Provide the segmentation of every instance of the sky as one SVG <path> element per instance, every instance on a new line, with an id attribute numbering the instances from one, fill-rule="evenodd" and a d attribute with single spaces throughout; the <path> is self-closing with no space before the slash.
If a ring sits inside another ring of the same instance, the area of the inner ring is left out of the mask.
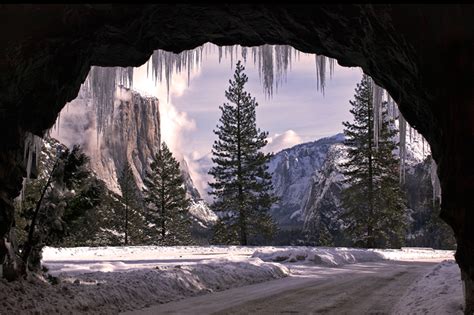
<path id="1" fill-rule="evenodd" d="M 154 81 L 147 63 L 134 69 L 132 88 L 143 95 L 153 96 L 159 99 L 161 137 L 179 161 L 185 160 L 196 187 L 204 197 L 210 179 L 208 173 L 212 146 L 217 137 L 213 132 L 219 122 L 221 114 L 220 106 L 227 101 L 225 93 L 233 76 L 237 59 L 235 55 L 233 59 L 224 53 L 220 62 L 217 46 L 206 44 L 207 53 L 202 55 L 202 62 L 190 72 L 189 83 L 187 71 L 173 74 L 168 95 L 166 80 L 159 82 Z M 257 127 L 269 133 L 268 144 L 263 148 L 264 152 L 277 152 L 300 143 L 314 141 L 323 137 L 331 136 L 343 131 L 342 121 L 352 121 L 349 102 L 353 97 L 356 84 L 361 80 L 363 72 L 360 68 L 339 67 L 336 62 L 333 77 L 327 76 L 324 94 L 317 89 L 315 58 L 313 54 L 300 53 L 297 58 L 293 57 L 285 79 L 274 92 L 272 98 L 267 95 L 260 80 L 258 64 L 254 64 L 251 52 L 249 51 L 244 72 L 249 79 L 244 89 L 255 97 L 258 105 L 256 112 Z M 64 128 L 65 116 L 69 117 L 72 125 L 89 126 L 88 117 L 84 111 L 91 111 L 87 108 L 66 106 L 61 128 L 53 129 L 52 135 L 67 144 L 96 141 L 96 130 L 90 127 L 85 135 L 82 131 L 81 139 L 77 139 L 77 128 Z M 57 122 L 59 126 L 60 117 Z"/>
<path id="2" fill-rule="evenodd" d="M 269 143 L 265 150 L 276 152 L 299 143 L 311 141 L 342 132 L 342 121 L 352 120 L 349 101 L 353 96 L 355 87 L 362 77 L 362 69 L 342 67 L 336 64 L 333 76 L 327 79 L 324 94 L 316 89 L 316 72 L 314 54 L 299 53 L 299 58 L 294 59 L 283 83 L 274 93 L 272 98 L 267 96 L 260 81 L 258 67 L 250 57 L 244 65 L 249 80 L 245 88 L 258 101 L 257 114 L 257 127 L 269 133 Z M 232 62 L 230 56 L 223 56 L 220 63 L 216 46 L 208 44 L 211 49 L 203 58 L 201 66 L 192 70 L 188 86 L 187 73 L 174 74 L 170 86 L 169 100 L 165 82 L 155 82 L 147 74 L 147 64 L 135 69 L 133 88 L 141 93 L 156 96 L 160 101 L 161 129 L 163 139 L 174 153 L 186 156 L 188 160 L 195 160 L 211 152 L 212 145 L 217 136 L 213 133 L 221 114 L 219 106 L 227 101 L 224 94 L 235 71 L 236 55 Z"/>

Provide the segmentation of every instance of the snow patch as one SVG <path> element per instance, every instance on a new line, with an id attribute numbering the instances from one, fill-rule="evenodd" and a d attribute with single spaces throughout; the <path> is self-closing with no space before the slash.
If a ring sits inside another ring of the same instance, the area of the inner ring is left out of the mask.
<path id="1" fill-rule="evenodd" d="M 398 315 L 407 314 L 463 314 L 462 285 L 460 274 L 460 269 L 453 259 L 441 263 L 434 267 L 432 271 L 416 282 L 407 290 L 405 294 L 395 306 L 393 313 Z"/>
<path id="2" fill-rule="evenodd" d="M 304 248 L 293 248 L 280 250 L 272 248 L 260 250 L 257 250 L 251 257 L 258 257 L 264 261 L 283 262 L 307 262 L 319 265 L 334 267 L 341 266 L 347 264 L 363 262 L 379 261 L 384 259 L 383 255 L 370 250 L 346 248 L 302 247 Z"/>
<path id="3" fill-rule="evenodd" d="M 218 218 L 217 216 L 202 199 L 198 201 L 192 201 L 189 209 L 189 213 L 196 218 L 201 221 L 207 223 L 214 223 L 216 222 Z M 207 226 L 202 225 L 205 227 Z"/>
<path id="4" fill-rule="evenodd" d="M 454 256 L 454 251 L 444 250 L 434 250 L 430 248 L 413 248 L 391 249 L 363 249 L 339 247 L 340 248 L 326 247 L 267 247 L 256 250 L 252 257 L 258 257 L 264 261 L 292 263 L 295 262 L 306 262 L 314 264 L 333 267 L 342 266 L 348 264 L 379 261 L 386 260 L 396 260 L 403 261 L 437 259 L 452 259 Z"/>
<path id="5" fill-rule="evenodd" d="M 248 258 L 252 249 L 246 251 L 238 247 L 232 248 L 227 252 L 219 247 L 206 248 L 202 247 L 153 247 L 128 247 L 116 248 L 112 247 L 92 248 L 46 248 L 44 254 L 46 267 L 54 269 L 50 274 L 57 275 L 57 284 L 53 285 L 41 278 L 36 278 L 8 283 L 5 279 L 0 279 L 0 288 L 1 314 L 38 313 L 36 314 L 69 313 L 116 314 L 123 311 L 135 310 L 184 298 L 285 277 L 289 275 L 289 270 L 285 266 L 274 263 L 267 263 L 257 258 Z M 230 259 L 221 258 L 209 260 L 213 255 L 219 257 L 229 254 Z M 232 252 L 244 253 L 245 258 L 239 257 Z M 153 253 L 152 257 L 145 257 Z"/>

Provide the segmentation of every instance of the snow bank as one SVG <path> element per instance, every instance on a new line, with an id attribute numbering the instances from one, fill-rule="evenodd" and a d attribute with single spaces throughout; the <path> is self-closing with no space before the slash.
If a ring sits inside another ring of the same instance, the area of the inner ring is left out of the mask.
<path id="1" fill-rule="evenodd" d="M 122 247 L 89 247 L 59 248 L 45 247 L 43 251 L 43 258 L 42 262 L 49 270 L 50 274 L 54 275 L 64 272 L 72 274 L 100 271 L 104 272 L 125 271 L 148 268 L 153 268 L 157 266 L 166 266 L 178 264 L 184 265 L 201 263 L 210 259 L 221 259 L 244 260 L 250 257 L 255 250 L 255 248 L 239 246 L 172 246 L 126 246 Z"/>
<path id="2" fill-rule="evenodd" d="M 285 247 L 281 248 L 275 247 L 266 247 L 257 250 L 252 256 L 260 258 L 264 261 L 283 262 L 287 263 L 300 262 L 305 262 L 334 267 L 347 264 L 388 260 L 413 260 L 436 259 L 452 259 L 455 251 L 439 250 L 434 250 L 430 248 L 413 248 L 391 249 L 369 249 L 318 247 Z"/>
<path id="3" fill-rule="evenodd" d="M 231 257 L 246 255 L 250 256 L 256 249 L 250 246 L 220 246 L 215 245 L 211 246 L 120 246 L 114 247 L 110 246 L 106 247 L 79 247 L 65 248 L 45 247 L 43 250 L 43 262 L 49 261 L 68 260 L 74 261 L 85 260 L 127 260 L 132 259 L 136 260 L 141 259 L 180 259 L 184 257 L 202 258 L 207 259 L 211 256 L 226 258 Z"/>
<path id="4" fill-rule="evenodd" d="M 408 247 L 404 247 L 400 249 L 374 249 L 373 251 L 380 254 L 384 256 L 385 259 L 392 260 L 402 260 L 406 261 L 415 260 L 440 259 L 454 259 L 455 251 L 451 250 L 437 250 L 430 248 L 418 248 L 414 247 L 412 248 Z"/>
<path id="5" fill-rule="evenodd" d="M 306 247 L 300 248 L 296 247 L 283 249 L 271 248 L 257 250 L 251 257 L 258 257 L 264 261 L 283 262 L 309 262 L 314 264 L 334 267 L 352 263 L 377 261 L 385 259 L 380 253 L 363 249 L 345 248 L 335 248 L 313 247 Z"/>
<path id="6" fill-rule="evenodd" d="M 53 285 L 39 279 L 35 279 L 28 281 L 19 281 L 10 283 L 0 280 L 0 314 L 25 313 L 43 314 L 81 312 L 107 314 L 115 314 L 121 311 L 140 309 L 155 304 L 159 304 L 187 297 L 280 278 L 287 276 L 289 272 L 287 268 L 279 264 L 265 263 L 258 258 L 241 261 L 224 260 L 206 261 L 199 264 L 189 265 L 159 266 L 154 268 L 140 269 L 124 272 L 96 272 L 73 275 L 64 272 L 59 275 L 59 284 Z"/>
<path id="7" fill-rule="evenodd" d="M 393 313 L 398 315 L 411 314 L 463 314 L 462 285 L 459 268 L 455 261 L 452 260 L 441 263 L 434 267 L 432 271 L 416 282 L 409 288 L 399 302 L 395 305 Z"/>

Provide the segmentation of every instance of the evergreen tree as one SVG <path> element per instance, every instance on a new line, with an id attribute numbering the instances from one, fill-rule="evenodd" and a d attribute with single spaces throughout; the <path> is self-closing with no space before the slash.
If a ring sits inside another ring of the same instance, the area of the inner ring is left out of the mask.
<path id="1" fill-rule="evenodd" d="M 234 229 L 238 231 L 240 245 L 247 245 L 250 239 L 256 242 L 268 241 L 275 234 L 276 227 L 269 213 L 270 207 L 276 200 L 272 192 L 271 176 L 267 170 L 267 164 L 272 154 L 265 154 L 259 151 L 267 144 L 267 132 L 262 132 L 256 126 L 256 108 L 258 104 L 244 88 L 248 78 L 243 72 L 244 68 L 238 60 L 233 81 L 229 80 L 230 85 L 225 95 L 230 103 L 224 103 L 220 108 L 222 112 L 220 123 L 214 133 L 219 137 L 214 143 L 212 152 L 213 156 L 212 160 L 215 166 L 210 169 L 209 174 L 213 176 L 215 182 L 209 183 L 214 200 L 213 208 L 220 214 L 221 222 L 227 226 L 226 242 L 233 242 Z"/>
<path id="2" fill-rule="evenodd" d="M 137 210 L 139 208 L 140 198 L 137 185 L 136 184 L 132 169 L 128 161 L 127 160 L 121 171 L 118 178 L 122 194 L 121 200 L 123 204 L 124 216 L 123 215 L 124 244 L 127 246 L 133 233 L 133 243 L 138 243 L 138 235 L 143 226 L 143 220 Z"/>
<path id="3" fill-rule="evenodd" d="M 148 220 L 151 224 L 148 233 L 149 242 L 161 245 L 187 245 L 192 243 L 191 236 L 191 223 L 189 215 L 189 208 L 190 204 L 189 200 L 186 196 L 186 191 L 179 166 L 179 162 L 175 159 L 165 143 L 162 143 L 161 150 L 155 156 L 151 166 L 151 172 L 147 172 L 144 182 L 146 188 L 143 193 L 147 209 Z"/>
<path id="4" fill-rule="evenodd" d="M 374 144 L 372 90 L 371 79 L 365 74 L 361 82 L 356 88 L 355 100 L 349 102 L 352 106 L 351 112 L 354 117 L 354 123 L 344 122 L 346 139 L 346 143 L 349 147 L 348 154 L 348 162 L 343 165 L 345 169 L 346 181 L 349 186 L 343 193 L 343 207 L 347 210 L 343 217 L 346 222 L 349 232 L 357 245 L 368 247 L 398 247 L 402 245 L 406 221 L 404 196 L 399 184 L 399 162 L 393 152 L 397 144 L 392 140 L 397 132 L 394 127 L 393 120 L 389 120 L 384 103 L 382 113 L 382 124 L 377 149 Z"/>
<path id="5" fill-rule="evenodd" d="M 40 163 L 39 175 L 37 179 L 30 180 L 26 183 L 24 199 L 20 206 L 22 207 L 21 215 L 22 219 L 18 221 L 17 228 L 23 228 L 25 232 L 21 237 L 21 254 L 19 254 L 23 261 L 23 270 L 38 270 L 40 266 L 42 248 L 46 245 L 59 245 L 70 234 L 73 229 L 78 227 L 76 223 L 88 215 L 100 202 L 101 189 L 92 174 L 88 166 L 88 158 L 79 146 L 74 146 L 71 151 L 65 147 L 53 142 L 57 152 L 56 156 L 46 150 L 44 145 Z M 46 139 L 48 143 L 52 139 Z"/>

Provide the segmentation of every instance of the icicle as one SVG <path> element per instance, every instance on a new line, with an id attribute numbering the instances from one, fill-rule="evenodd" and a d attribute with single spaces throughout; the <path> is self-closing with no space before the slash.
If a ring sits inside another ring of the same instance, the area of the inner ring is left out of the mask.
<path id="1" fill-rule="evenodd" d="M 258 51 L 257 47 L 252 47 L 252 53 L 254 65 L 255 67 L 257 64 L 258 55 L 259 49 Z"/>
<path id="2" fill-rule="evenodd" d="M 431 180 L 433 192 L 433 206 L 435 206 L 436 199 L 439 199 L 439 202 L 441 202 L 441 188 L 439 178 L 437 174 L 437 165 L 433 158 L 431 158 Z"/>
<path id="3" fill-rule="evenodd" d="M 100 133 L 109 122 L 112 116 L 115 89 L 118 84 L 131 88 L 133 84 L 133 67 L 121 68 L 122 67 L 106 68 L 93 66 L 84 84 L 84 89 L 88 98 L 92 98 L 97 115 L 97 132 Z M 286 78 L 289 66 L 291 70 L 292 55 L 299 60 L 300 52 L 290 46 L 263 45 L 258 47 L 251 47 L 254 63 L 258 64 L 260 80 L 267 96 L 272 96 L 274 87 L 278 88 Z M 178 54 L 161 50 L 155 50 L 147 64 L 147 76 L 151 76 L 155 82 L 162 82 L 165 78 L 168 102 L 170 95 L 170 86 L 173 73 L 181 73 L 187 70 L 187 81 L 189 86 L 191 74 L 195 66 L 199 67 L 202 61 L 202 55 L 211 51 L 209 44 L 192 50 L 182 52 Z M 332 78 L 334 70 L 334 60 L 321 55 L 316 57 L 317 88 L 324 93 L 326 82 L 326 64 L 329 64 L 329 72 Z M 229 52 L 232 66 L 234 62 L 234 54 L 238 56 L 238 45 L 224 47 L 218 46 L 219 58 L 219 64 L 222 59 L 223 48 L 225 55 Z M 247 59 L 248 48 L 242 46 L 241 53 L 245 63 Z"/>
<path id="4" fill-rule="evenodd" d="M 315 54 L 316 71 L 317 81 L 317 90 L 322 92 L 324 96 L 325 83 L 326 71 L 326 57 L 322 55 L 319 55 Z"/>
<path id="5" fill-rule="evenodd" d="M 260 77 L 263 77 L 263 85 L 266 96 L 267 94 L 270 98 L 273 94 L 274 72 L 273 66 L 274 62 L 273 61 L 273 47 L 270 45 L 265 45 L 259 48 L 259 61 Z"/>
<path id="6" fill-rule="evenodd" d="M 20 193 L 20 202 L 23 202 L 24 196 L 24 192 L 26 184 L 33 174 L 37 175 L 39 161 L 42 147 L 43 143 L 43 139 L 31 133 L 27 132 L 25 136 L 24 147 L 23 164 L 26 169 L 26 176 L 22 182 L 22 189 Z"/>
<path id="7" fill-rule="evenodd" d="M 334 71 L 335 63 L 335 59 L 331 58 L 328 58 L 329 63 L 330 77 L 331 78 L 332 78 Z"/>
<path id="8" fill-rule="evenodd" d="M 383 93 L 384 89 L 379 86 L 372 80 L 371 79 L 372 85 L 372 93 L 373 115 L 373 119 L 374 125 L 373 123 L 374 129 L 373 127 L 374 137 L 374 142 L 375 148 L 377 151 L 378 147 L 378 146 L 380 130 L 382 126 L 382 101 Z"/>
<path id="9" fill-rule="evenodd" d="M 424 158 L 425 146 L 424 137 L 423 139 L 422 137 L 422 154 Z"/>
<path id="10" fill-rule="evenodd" d="M 286 81 L 286 77 L 288 69 L 289 64 L 291 59 L 291 48 L 292 47 L 288 46 L 277 45 L 276 47 L 275 45 L 275 52 L 276 74 L 276 87 L 278 91 L 278 88 L 281 84 L 282 80 Z"/>
<path id="11" fill-rule="evenodd" d="M 242 47 L 241 50 L 241 55 L 244 61 L 244 63 L 246 63 L 247 53 L 247 47 Z"/>
<path id="12" fill-rule="evenodd" d="M 389 118 L 389 119 L 394 120 L 396 119 L 395 110 L 395 105 L 392 98 L 391 97 L 387 91 L 386 95 L 387 99 L 387 110 Z"/>
<path id="13" fill-rule="evenodd" d="M 189 53 L 188 55 L 187 53 L 187 64 L 188 64 L 186 68 L 187 68 L 187 85 L 189 88 L 190 82 L 191 70 L 194 65 L 194 54 Z M 196 58 L 198 58 L 197 55 L 200 55 L 196 53 Z"/>
<path id="14" fill-rule="evenodd" d="M 234 64 L 234 61 L 233 46 L 226 46 L 226 58 L 227 56 L 227 51 L 229 51 L 231 64 L 231 70 Z"/>
<path id="15" fill-rule="evenodd" d="M 113 116 L 113 106 L 115 89 L 117 85 L 117 72 L 120 72 L 119 77 L 123 78 L 123 72 L 112 67 L 108 68 L 104 67 L 99 67 L 93 66 L 88 77 L 89 82 L 88 85 L 90 88 L 97 116 L 97 131 L 99 134 L 108 123 L 108 120 Z"/>
<path id="16" fill-rule="evenodd" d="M 399 141 L 399 145 L 400 167 L 400 182 L 403 183 L 405 182 L 405 171 L 406 149 L 406 122 L 404 118 L 400 112 L 399 117 L 399 133 L 400 137 Z"/>

